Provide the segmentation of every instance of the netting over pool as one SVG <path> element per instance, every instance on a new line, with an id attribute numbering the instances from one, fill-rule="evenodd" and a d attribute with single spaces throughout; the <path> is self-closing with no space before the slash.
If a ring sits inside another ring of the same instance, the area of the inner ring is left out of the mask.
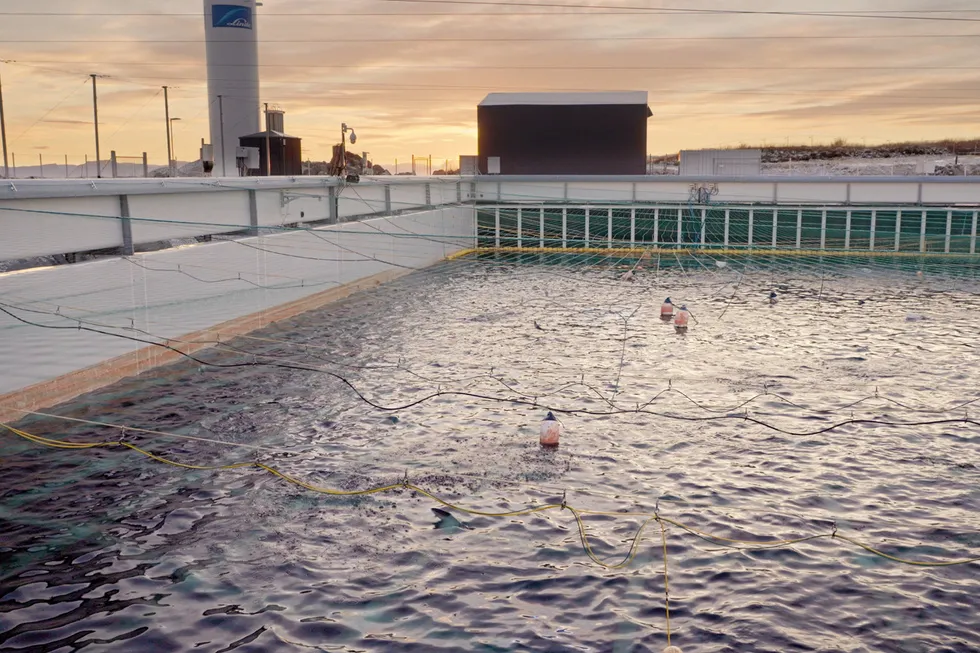
<path id="1" fill-rule="evenodd" d="M 286 642 L 327 650 L 525 650 L 660 651 L 667 643 L 666 567 L 671 641 L 686 651 L 968 651 L 977 643 L 978 564 L 963 562 L 979 555 L 980 378 L 975 363 L 980 284 L 974 259 L 835 255 L 759 255 L 649 251 L 470 254 L 195 354 L 195 358 L 80 398 L 48 412 L 105 426 L 35 415 L 14 426 L 26 437 L 4 436 L 1 646 L 42 651 L 96 644 L 110 650 L 273 650 Z M 176 468 L 122 447 L 62 450 L 37 437 L 76 443 L 121 442 L 176 462 L 203 467 L 257 460 L 262 466 L 229 470 Z M 558 450 L 538 446 L 538 425 L 550 409 L 564 426 Z M 693 315 L 683 335 L 659 317 L 666 296 Z M 434 498 L 482 514 L 433 515 Z M 387 486 L 385 493 L 347 496 L 324 494 L 318 488 L 353 492 Z M 11 313 L 54 325 L 58 315 L 18 312 Z"/>

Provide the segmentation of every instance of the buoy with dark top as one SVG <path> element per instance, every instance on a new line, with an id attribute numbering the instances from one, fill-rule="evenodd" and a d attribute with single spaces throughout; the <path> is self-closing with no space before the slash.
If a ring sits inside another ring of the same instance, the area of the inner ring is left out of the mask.
<path id="1" fill-rule="evenodd" d="M 678 333 L 682 333 L 686 332 L 688 328 L 689 314 L 686 308 L 686 305 L 682 305 L 674 318 L 675 331 Z"/>
<path id="2" fill-rule="evenodd" d="M 660 315 L 662 320 L 669 321 L 672 319 L 673 315 L 674 307 L 669 297 L 667 297 L 661 307 Z"/>
<path id="3" fill-rule="evenodd" d="M 542 446 L 555 447 L 559 445 L 559 441 L 561 426 L 551 411 L 547 415 L 540 425 L 540 443 Z"/>
<path id="4" fill-rule="evenodd" d="M 770 293 L 769 298 L 769 304 L 774 306 L 777 302 L 777 295 L 774 291 Z"/>

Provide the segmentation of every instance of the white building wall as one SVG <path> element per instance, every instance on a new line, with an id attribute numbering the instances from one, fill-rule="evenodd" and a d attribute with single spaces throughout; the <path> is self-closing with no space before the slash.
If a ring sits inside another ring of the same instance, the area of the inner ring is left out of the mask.
<path id="1" fill-rule="evenodd" d="M 761 174 L 761 150 L 756 149 L 728 150 L 706 149 L 708 150 L 688 150 L 680 152 L 680 160 L 679 175 L 684 176 L 723 176 L 732 177 L 757 176 Z"/>

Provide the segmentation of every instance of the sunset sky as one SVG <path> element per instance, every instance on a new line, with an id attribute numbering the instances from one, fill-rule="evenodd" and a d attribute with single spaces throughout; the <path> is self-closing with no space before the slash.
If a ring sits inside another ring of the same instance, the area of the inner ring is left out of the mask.
<path id="1" fill-rule="evenodd" d="M 342 121 L 357 128 L 357 150 L 368 150 L 373 160 L 389 166 L 397 158 L 404 171 L 411 155 L 432 155 L 436 165 L 476 151 L 476 105 L 489 91 L 644 90 L 650 93 L 649 152 L 655 154 L 702 147 L 847 139 L 856 143 L 980 136 L 980 8 L 965 0 L 654 0 L 406 1 L 266 0 L 257 17 L 263 99 L 286 109 L 286 132 L 303 138 L 304 158 L 327 160 Z M 151 162 L 166 162 L 166 139 L 162 85 L 173 86 L 170 97 L 178 159 L 196 160 L 201 137 L 208 137 L 202 1 L 84 0 L 0 0 L 0 60 L 3 87 L 9 147 L 20 165 L 37 165 L 39 152 L 50 164 L 94 158 L 90 73 L 99 73 L 101 153 L 149 154 Z M 845 13 L 841 16 L 710 13 L 702 10 L 725 10 Z"/>

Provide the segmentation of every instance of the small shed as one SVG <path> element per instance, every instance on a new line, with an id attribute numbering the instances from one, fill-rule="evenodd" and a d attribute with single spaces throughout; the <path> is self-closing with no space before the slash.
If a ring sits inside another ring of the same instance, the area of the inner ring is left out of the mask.
<path id="1" fill-rule="evenodd" d="M 762 150 L 758 149 L 707 149 L 680 151 L 679 172 L 680 176 L 721 176 L 734 177 L 757 176 L 761 175 Z"/>
<path id="2" fill-rule="evenodd" d="M 534 93 L 490 93 L 478 106 L 478 165 L 480 174 L 543 175 L 642 175 L 646 173 L 647 143 L 647 120 L 652 114 L 648 106 L 647 93 L 643 91 L 618 92 Z"/>
<path id="3" fill-rule="evenodd" d="M 268 159 L 268 150 L 271 150 L 271 176 L 297 176 L 302 174 L 302 161 L 301 138 L 290 136 L 278 131 L 264 131 L 239 138 L 241 147 L 249 147 L 258 148 L 260 153 L 259 169 L 250 169 L 249 176 L 269 176 Z"/>

